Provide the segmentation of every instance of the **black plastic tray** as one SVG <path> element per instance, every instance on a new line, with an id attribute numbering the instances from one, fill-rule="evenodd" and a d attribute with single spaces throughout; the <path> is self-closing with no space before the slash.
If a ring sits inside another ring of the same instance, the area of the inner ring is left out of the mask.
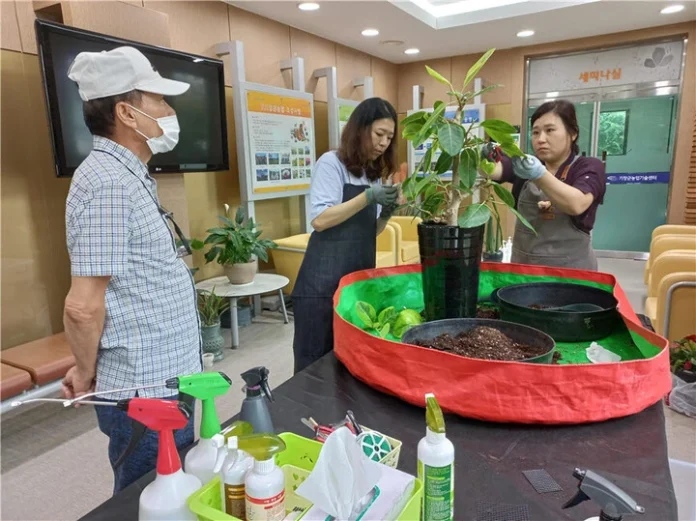
<path id="1" fill-rule="evenodd" d="M 617 310 L 618 302 L 612 294 L 597 288 L 569 283 L 531 283 L 510 286 L 499 289 L 493 297 L 498 302 L 501 320 L 527 325 L 545 332 L 558 342 L 581 342 L 598 340 L 609 336 L 623 322 Z M 550 311 L 543 309 L 535 309 L 528 306 L 535 305 L 553 307 L 581 303 L 589 303 L 601 306 L 602 310 L 587 312 Z"/>

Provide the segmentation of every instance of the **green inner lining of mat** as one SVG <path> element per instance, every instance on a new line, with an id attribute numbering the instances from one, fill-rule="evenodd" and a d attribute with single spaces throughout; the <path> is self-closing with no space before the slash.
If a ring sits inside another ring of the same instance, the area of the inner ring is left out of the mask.
<path id="1" fill-rule="evenodd" d="M 343 288 L 336 310 L 341 317 L 358 327 L 363 328 L 362 322 L 355 313 L 355 303 L 364 300 L 374 306 L 377 312 L 392 305 L 398 310 L 409 308 L 421 312 L 424 308 L 421 273 L 408 273 L 373 278 L 351 284 Z M 539 282 L 555 282 L 574 283 L 598 288 L 608 292 L 613 290 L 611 285 L 576 279 L 482 271 L 480 275 L 479 288 L 479 299 L 487 298 L 495 289 L 515 284 Z M 613 334 L 606 338 L 597 341 L 598 344 L 620 356 L 623 361 L 650 358 L 658 354 L 660 349 L 622 324 Z M 570 343 L 558 343 L 556 349 L 562 354 L 558 364 L 576 364 L 591 363 L 586 356 L 586 349 L 592 342 Z M 400 341 L 391 335 L 387 335 L 387 340 Z M 375 331 L 369 331 L 374 336 L 379 336 Z"/>

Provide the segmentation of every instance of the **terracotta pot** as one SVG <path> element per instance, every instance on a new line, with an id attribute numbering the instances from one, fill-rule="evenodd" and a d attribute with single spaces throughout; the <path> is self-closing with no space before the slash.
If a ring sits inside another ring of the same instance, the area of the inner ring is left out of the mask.
<path id="1" fill-rule="evenodd" d="M 249 284 L 253 281 L 258 269 L 258 261 L 255 259 L 249 263 L 239 264 L 224 265 L 224 272 L 231 284 L 241 285 L 242 284 Z"/>

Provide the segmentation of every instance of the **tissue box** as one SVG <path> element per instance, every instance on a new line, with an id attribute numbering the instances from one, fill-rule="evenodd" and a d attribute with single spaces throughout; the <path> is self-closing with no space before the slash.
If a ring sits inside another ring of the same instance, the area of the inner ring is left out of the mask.
<path id="1" fill-rule="evenodd" d="M 408 509 L 412 517 L 406 517 L 406 507 L 414 503 L 412 499 L 421 488 L 417 486 L 417 481 L 415 477 L 387 466 L 382 466 L 382 475 L 377 485 L 379 494 L 375 499 L 355 521 L 394 521 L 402 519 L 420 519 L 420 501 L 415 501 L 415 508 Z M 327 521 L 333 518 L 317 507 L 312 506 L 298 520 L 303 521 Z"/>

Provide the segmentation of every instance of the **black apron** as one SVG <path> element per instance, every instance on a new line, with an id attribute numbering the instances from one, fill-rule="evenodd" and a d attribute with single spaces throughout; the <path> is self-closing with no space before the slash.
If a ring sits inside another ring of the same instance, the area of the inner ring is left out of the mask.
<path id="1" fill-rule="evenodd" d="M 536 230 L 537 236 L 518 220 L 515 229 L 511 261 L 515 263 L 591 270 L 595 271 L 598 269 L 596 256 L 592 247 L 590 234 L 577 228 L 571 217 L 552 206 L 545 210 L 539 208 L 539 202 L 548 201 L 548 197 L 532 182 L 527 181 L 524 186 L 517 201 L 517 210 Z M 563 169 L 560 180 L 565 181 L 572 165 L 579 156 Z"/>
<path id="2" fill-rule="evenodd" d="M 376 262 L 376 205 L 369 205 L 341 224 L 320 232 L 315 231 L 311 235 L 292 295 L 295 327 L 293 344 L 295 373 L 299 372 L 328 353 L 333 349 L 333 296 L 342 277 L 350 273 L 361 270 L 375 268 Z M 369 186 L 344 184 L 342 202 L 349 201 L 364 192 Z"/>

